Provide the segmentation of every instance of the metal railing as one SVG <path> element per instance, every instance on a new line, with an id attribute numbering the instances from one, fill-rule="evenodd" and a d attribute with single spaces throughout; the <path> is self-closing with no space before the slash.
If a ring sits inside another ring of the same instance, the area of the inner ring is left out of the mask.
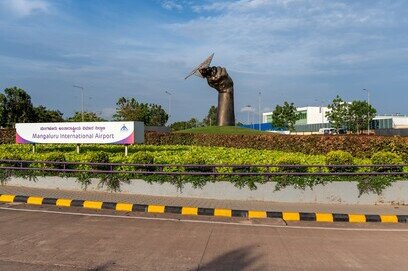
<path id="1" fill-rule="evenodd" d="M 389 164 L 363 165 L 292 165 L 272 164 L 262 165 L 244 164 L 240 165 L 218 164 L 207 165 L 191 164 L 149 164 L 127 163 L 108 163 L 74 162 L 43 161 L 33 160 L 8 160 L 0 159 L 0 170 L 23 171 L 37 171 L 67 173 L 83 173 L 106 174 L 121 174 L 125 173 L 139 175 L 181 175 L 204 176 L 303 176 L 380 176 L 407 176 L 408 172 L 404 172 L 400 171 L 402 167 L 408 167 L 408 164 L 393 165 Z M 369 171 L 355 172 L 358 168 L 364 168 Z M 316 172 L 308 172 L 307 168 L 315 168 Z M 118 169 L 118 167 L 128 167 L 128 169 Z M 87 167 L 89 168 L 78 168 L 78 166 Z M 173 168 L 176 171 L 168 171 Z M 230 169 L 225 172 L 226 167 Z M 325 169 L 330 171 L 324 171 Z"/>

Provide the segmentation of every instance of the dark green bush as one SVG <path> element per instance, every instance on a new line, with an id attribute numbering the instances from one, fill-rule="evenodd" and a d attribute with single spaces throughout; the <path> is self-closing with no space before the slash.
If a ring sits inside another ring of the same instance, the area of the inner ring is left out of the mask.
<path id="1" fill-rule="evenodd" d="M 22 165 L 24 167 L 28 166 L 28 163 L 14 162 L 5 162 L 1 165 L 8 167 L 20 167 Z M 2 159 L 7 160 L 14 160 L 18 161 L 23 160 L 21 156 L 18 154 L 8 154 Z"/>
<path id="2" fill-rule="evenodd" d="M 297 167 L 287 167 L 283 166 L 278 168 L 278 171 L 283 172 L 307 172 L 308 168 L 307 166 L 301 164 L 303 164 L 303 163 L 300 158 L 288 156 L 286 156 L 279 158 L 277 161 L 277 165 L 297 165 Z"/>
<path id="3" fill-rule="evenodd" d="M 207 164 L 205 159 L 203 157 L 195 155 L 192 156 L 185 159 L 185 163 L 191 165 L 205 165 Z M 185 171 L 190 172 L 209 172 L 213 171 L 213 168 L 211 167 L 200 167 L 196 166 L 198 167 L 185 167 Z"/>
<path id="4" fill-rule="evenodd" d="M 148 153 L 139 151 L 135 153 L 130 156 L 129 156 L 128 160 L 130 163 L 137 164 L 153 164 L 154 162 L 154 156 Z M 132 168 L 135 170 L 148 171 L 153 171 L 157 168 L 153 167 L 140 167 L 136 166 Z"/>
<path id="5" fill-rule="evenodd" d="M 394 165 L 398 165 L 403 164 L 403 161 L 401 157 L 397 154 L 392 152 L 386 151 L 379 151 L 372 156 L 371 159 L 372 164 L 376 165 L 379 164 Z M 402 166 L 392 167 L 394 166 L 390 166 L 388 167 L 385 166 L 381 167 L 375 167 L 374 170 L 380 172 L 400 172 L 404 171 Z"/>
<path id="6" fill-rule="evenodd" d="M 66 162 L 65 154 L 57 152 L 53 152 L 46 155 L 45 159 L 46 161 L 59 162 Z M 59 169 L 63 169 L 65 167 L 61 164 L 47 164 L 46 167 L 51 168 Z"/>
<path id="7" fill-rule="evenodd" d="M 329 152 L 326 156 L 326 163 L 327 167 L 330 172 L 353 172 L 357 170 L 357 168 L 355 167 L 330 167 L 330 165 L 354 165 L 354 163 L 353 156 L 348 152 L 337 150 L 338 151 L 333 151 Z"/>
<path id="8" fill-rule="evenodd" d="M 108 153 L 100 151 L 101 152 L 94 152 L 90 154 L 90 157 L 89 162 L 94 163 L 109 163 L 110 161 Z M 93 169 L 102 170 L 108 170 L 109 168 L 109 166 L 101 165 L 93 165 L 92 167 Z"/>
<path id="9" fill-rule="evenodd" d="M 154 156 L 148 153 L 139 151 L 129 156 L 129 162 L 137 164 L 153 164 L 154 162 Z"/>

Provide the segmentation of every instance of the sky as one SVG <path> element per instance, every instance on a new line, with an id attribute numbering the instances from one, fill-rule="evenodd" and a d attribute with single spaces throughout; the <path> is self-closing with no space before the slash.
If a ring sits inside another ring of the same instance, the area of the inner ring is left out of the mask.
<path id="1" fill-rule="evenodd" d="M 119 97 L 135 97 L 138 101 L 161 104 L 167 111 L 171 107 L 171 122 L 205 117 L 211 105 L 217 105 L 217 92 L 209 87 L 204 79 L 194 77 L 184 80 L 185 76 L 211 53 L 215 53 L 212 65 L 225 67 L 234 82 L 236 120 L 246 123 L 248 114 L 242 109 L 250 104 L 257 113 L 260 100 L 261 112 L 271 111 L 277 105 L 287 101 L 299 106 L 314 106 L 327 105 L 338 94 L 346 101 L 367 99 L 367 88 L 370 93 L 370 101 L 380 114 L 408 114 L 408 0 L 362 0 L 358 1 L 320 0 L 243 0 L 231 1 L 203 0 L 199 1 L 187 0 L 0 0 L 0 90 L 14 86 L 22 88 L 31 95 L 33 103 L 62 111 L 67 118 L 81 109 L 81 90 L 72 85 L 84 87 L 84 110 L 96 112 L 109 120 L 115 111 L 115 104 Z"/>

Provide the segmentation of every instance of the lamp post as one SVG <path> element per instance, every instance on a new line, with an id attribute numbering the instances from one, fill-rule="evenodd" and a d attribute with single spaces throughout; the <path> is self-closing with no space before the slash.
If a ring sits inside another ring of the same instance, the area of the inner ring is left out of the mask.
<path id="1" fill-rule="evenodd" d="M 81 117 L 83 123 L 84 121 L 84 88 L 81 86 L 73 85 L 74 89 L 75 88 L 81 89 Z"/>
<path id="2" fill-rule="evenodd" d="M 370 107 L 370 91 L 367 89 L 362 89 L 367 92 L 367 102 L 368 106 L 367 111 L 367 133 L 369 136 L 370 132 L 370 121 L 369 117 Z"/>
<path id="3" fill-rule="evenodd" d="M 171 98 L 172 94 L 168 91 L 164 91 L 166 92 L 164 93 L 168 95 L 168 104 L 169 116 L 169 120 L 171 116 Z"/>
<path id="4" fill-rule="evenodd" d="M 250 115 L 252 108 L 252 106 L 250 105 L 245 106 L 249 109 L 247 110 L 248 112 L 248 125 L 250 125 Z"/>
<path id="5" fill-rule="evenodd" d="M 261 115 L 261 93 L 259 90 L 258 97 L 258 105 L 259 119 L 258 130 L 261 131 L 262 116 Z"/>

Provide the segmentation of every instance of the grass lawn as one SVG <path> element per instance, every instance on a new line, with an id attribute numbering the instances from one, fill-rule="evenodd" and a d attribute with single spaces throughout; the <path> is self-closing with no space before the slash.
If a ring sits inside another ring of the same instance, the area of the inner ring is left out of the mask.
<path id="1" fill-rule="evenodd" d="M 179 133 L 194 133 L 213 134 L 263 134 L 267 132 L 263 132 L 256 130 L 245 128 L 234 126 L 208 126 L 206 127 L 202 127 L 194 128 L 178 131 L 176 132 Z"/>

